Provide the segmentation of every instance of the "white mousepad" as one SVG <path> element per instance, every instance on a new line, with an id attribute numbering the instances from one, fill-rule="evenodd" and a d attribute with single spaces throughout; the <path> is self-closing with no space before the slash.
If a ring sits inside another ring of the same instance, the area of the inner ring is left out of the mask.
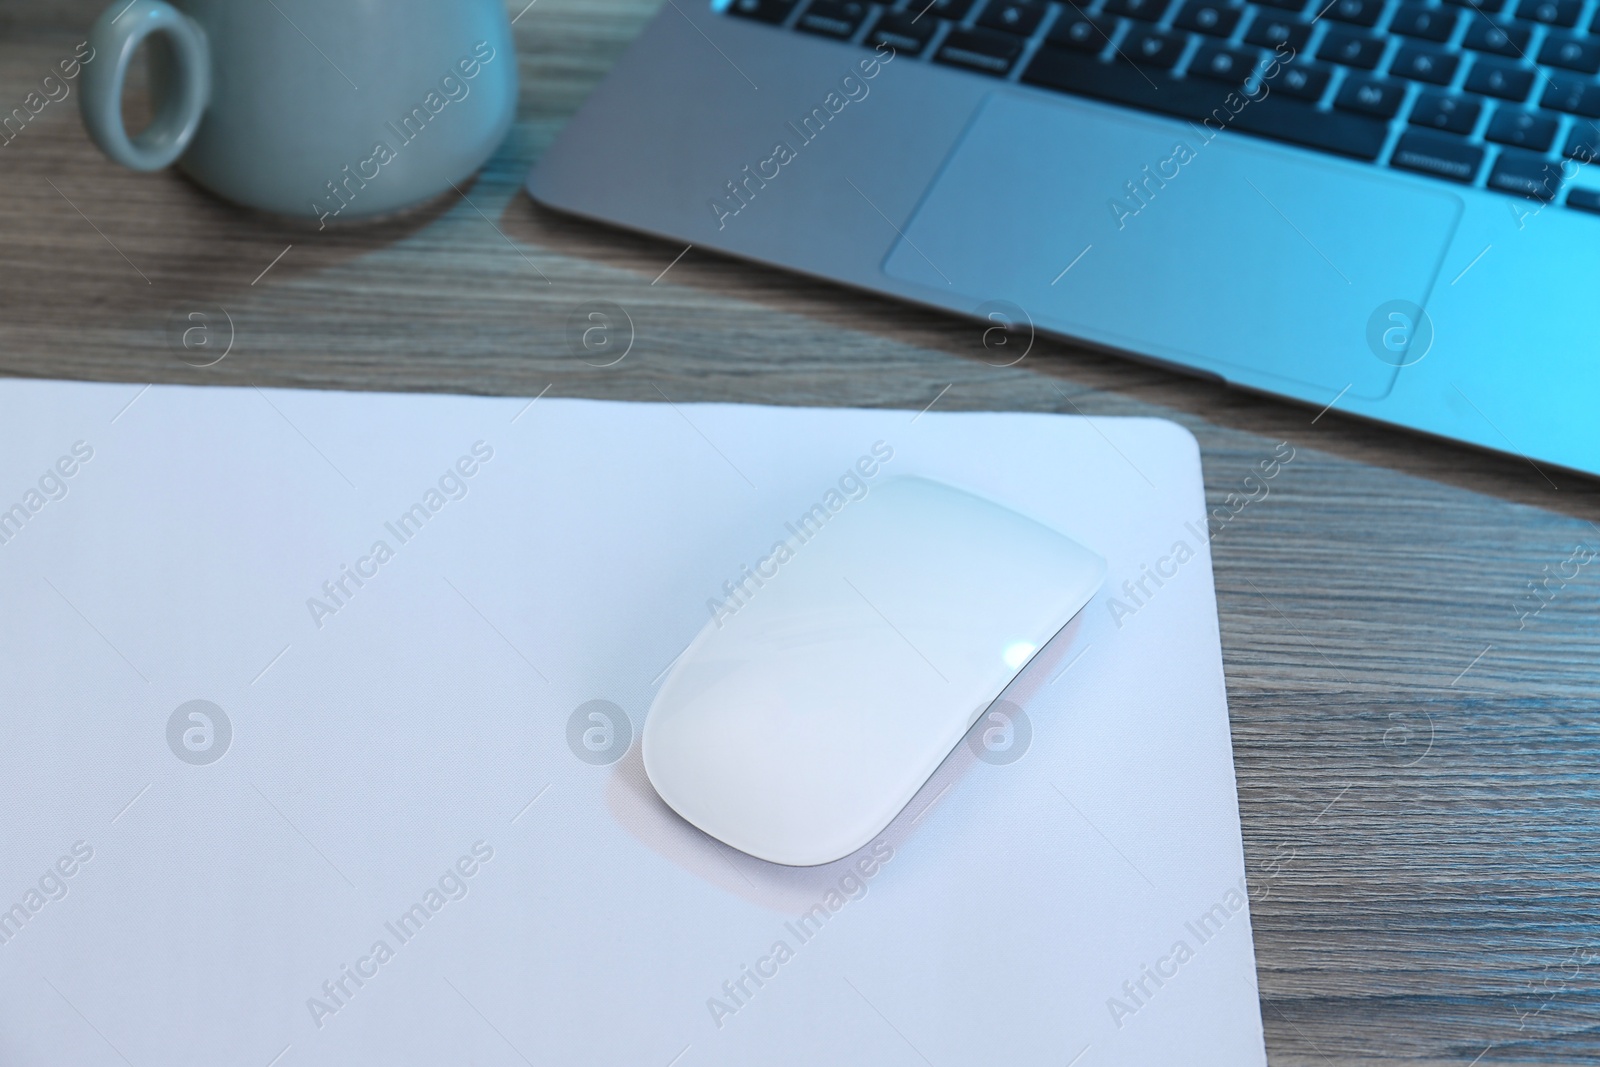
<path id="1" fill-rule="evenodd" d="M 386 1064 L 951 1065 L 1265 1064 L 1198 448 L 1189 433 L 1163 420 L 518 399 L 0 381 L 0 731 L 0 1062 L 12 1067 Z M 922 475 L 973 491 L 1057 529 L 1108 559 L 1106 587 L 1029 666 L 882 835 L 853 856 L 818 869 L 779 868 L 723 847 L 676 817 L 652 793 L 637 755 L 642 716 L 669 665 L 800 513 L 849 507 L 886 474 Z"/>

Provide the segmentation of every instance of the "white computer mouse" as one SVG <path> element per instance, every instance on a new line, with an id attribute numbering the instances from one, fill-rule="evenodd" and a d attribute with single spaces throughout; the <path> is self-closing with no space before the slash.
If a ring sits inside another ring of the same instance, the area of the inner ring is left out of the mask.
<path id="1" fill-rule="evenodd" d="M 806 867 L 841 859 L 867 843 L 894 819 L 982 713 L 1042 646 L 1081 610 L 1101 585 L 1107 565 L 1098 555 L 1048 527 L 970 493 L 928 479 L 903 477 L 872 485 L 866 496 L 831 511 L 819 506 L 791 528 L 787 554 L 776 552 L 702 630 L 670 671 L 648 712 L 641 738 L 644 767 L 655 790 L 680 816 L 710 835 L 761 860 Z"/>

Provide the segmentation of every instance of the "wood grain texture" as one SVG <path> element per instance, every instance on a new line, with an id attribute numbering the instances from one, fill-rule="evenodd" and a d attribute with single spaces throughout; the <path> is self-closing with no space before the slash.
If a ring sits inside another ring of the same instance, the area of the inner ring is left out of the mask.
<path id="1" fill-rule="evenodd" d="M 231 209 L 172 174 L 134 175 L 105 162 L 84 138 L 73 100 L 49 106 L 0 156 L 0 374 L 121 381 L 397 390 L 629 398 L 922 408 L 947 387 L 938 408 L 1158 415 L 1188 426 L 1202 443 L 1210 503 L 1219 505 L 1279 440 L 1298 450 L 1270 491 L 1227 524 L 1213 544 L 1267 1044 L 1274 1065 L 1600 1063 L 1600 876 L 1593 858 L 1600 827 L 1600 562 L 1586 568 L 1522 624 L 1515 603 L 1582 543 L 1600 550 L 1600 497 L 1595 482 L 1498 457 L 1215 386 L 1069 345 L 1041 341 L 1018 367 L 988 366 L 975 325 L 693 250 L 658 280 L 680 248 L 540 210 L 519 189 L 526 170 L 654 11 L 656 0 L 540 0 L 516 24 L 523 86 L 517 127 L 472 185 L 403 220 L 322 234 Z M 0 109 L 8 110 L 84 36 L 100 2 L 27 0 L 0 9 Z M 584 365 L 564 341 L 567 314 L 586 299 L 614 300 L 632 314 L 638 338 L 626 361 L 605 370 Z M 166 341 L 167 311 L 197 299 L 225 304 L 238 324 L 234 352 L 210 369 L 188 368 Z"/>

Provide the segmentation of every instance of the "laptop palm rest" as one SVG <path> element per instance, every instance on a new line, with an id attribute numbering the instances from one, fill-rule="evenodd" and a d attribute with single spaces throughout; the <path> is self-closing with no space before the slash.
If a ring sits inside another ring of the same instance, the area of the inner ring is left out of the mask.
<path id="1" fill-rule="evenodd" d="M 1367 342 L 1369 321 L 1383 304 L 1400 299 L 1425 306 L 1463 207 L 1458 196 L 1372 167 L 1280 148 L 1236 134 L 1070 100 L 1050 101 L 997 92 L 983 102 L 883 266 L 890 277 L 964 295 L 976 305 L 995 298 L 1015 302 L 1040 328 L 1212 371 L 1242 384 L 1290 383 L 1377 399 L 1389 393 L 1399 360 L 1380 358 Z"/>

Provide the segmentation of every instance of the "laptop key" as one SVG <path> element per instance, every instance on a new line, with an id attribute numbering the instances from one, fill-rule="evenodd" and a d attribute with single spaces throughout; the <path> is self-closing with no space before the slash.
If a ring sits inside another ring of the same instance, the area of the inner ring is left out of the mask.
<path id="1" fill-rule="evenodd" d="M 867 5 L 863 3 L 832 0 L 813 0 L 796 24 L 796 28 L 805 32 L 842 39 L 847 39 L 853 36 L 867 13 Z"/>
<path id="2" fill-rule="evenodd" d="M 1045 0 L 990 0 L 976 22 L 980 26 L 1025 37 L 1032 36 L 1049 8 Z"/>
<path id="3" fill-rule="evenodd" d="M 1482 111 L 1482 105 L 1475 100 L 1439 92 L 1425 92 L 1420 94 L 1412 109 L 1409 119 L 1411 124 L 1467 136 L 1474 128 Z"/>
<path id="4" fill-rule="evenodd" d="M 1118 15 L 1149 22 L 1159 21 L 1164 15 L 1171 0 L 1108 0 L 1104 8 L 1104 13 L 1108 15 Z"/>
<path id="5" fill-rule="evenodd" d="M 1270 85 L 1273 91 L 1282 93 L 1297 99 L 1313 102 L 1320 100 L 1331 78 L 1331 70 L 1325 66 L 1301 62 L 1284 64 L 1277 78 L 1271 81 Z"/>
<path id="6" fill-rule="evenodd" d="M 1563 149 L 1563 157 L 1587 164 L 1600 158 L 1600 130 L 1590 123 L 1576 122 Z"/>
<path id="7" fill-rule="evenodd" d="M 1388 124 L 1358 116 L 1317 110 L 1311 105 L 1276 93 L 1246 107 L 1235 116 L 1233 128 L 1284 141 L 1369 161 L 1375 160 L 1388 136 Z"/>
<path id="8" fill-rule="evenodd" d="M 1540 152 L 1547 150 L 1554 137 L 1557 127 L 1556 120 L 1518 109 L 1502 106 L 1496 109 L 1485 135 L 1487 139 L 1498 143 Z"/>
<path id="9" fill-rule="evenodd" d="M 1475 179 L 1485 154 L 1484 149 L 1448 135 L 1425 130 L 1409 130 L 1399 138 L 1390 161 L 1391 166 L 1435 176 L 1463 183 L 1470 183 Z"/>
<path id="10" fill-rule="evenodd" d="M 1187 42 L 1186 36 L 1153 29 L 1134 28 L 1123 40 L 1119 46 L 1119 51 L 1124 58 L 1138 65 L 1166 70 L 1174 67 Z"/>
<path id="11" fill-rule="evenodd" d="M 1568 206 L 1581 210 L 1594 213 L 1600 213 L 1600 191 L 1579 188 L 1575 188 L 1569 192 L 1566 202 Z"/>
<path id="12" fill-rule="evenodd" d="M 1469 25 L 1462 45 L 1468 49 L 1518 59 L 1523 58 L 1529 45 L 1531 31 L 1527 26 L 1498 24 L 1486 18 L 1474 18 Z"/>
<path id="13" fill-rule="evenodd" d="M 920 24 L 928 18 L 934 18 L 957 22 L 963 19 L 971 7 L 974 0 L 909 0 L 906 13 L 912 16 Z"/>
<path id="14" fill-rule="evenodd" d="M 1540 107 L 1595 118 L 1600 116 L 1600 86 L 1590 80 L 1563 74 L 1552 74 L 1547 77 L 1547 87 L 1540 100 Z"/>
<path id="15" fill-rule="evenodd" d="M 1392 118 L 1396 113 L 1405 93 L 1405 86 L 1399 83 L 1352 75 L 1346 78 L 1335 98 L 1334 106 L 1343 110 L 1354 111 L 1384 119 Z"/>
<path id="16" fill-rule="evenodd" d="M 1216 42 L 1203 42 L 1189 62 L 1189 78 L 1203 78 L 1237 88 L 1247 82 L 1255 71 L 1262 54 L 1252 48 L 1236 48 Z"/>
<path id="17" fill-rule="evenodd" d="M 1600 71 L 1600 43 L 1567 35 L 1552 34 L 1545 41 L 1539 51 L 1537 59 L 1539 63 L 1592 74 Z"/>
<path id="18" fill-rule="evenodd" d="M 1331 29 L 1325 36 L 1317 53 L 1317 58 L 1340 65 L 1369 70 L 1375 68 L 1384 53 L 1386 42 L 1381 38 Z"/>
<path id="19" fill-rule="evenodd" d="M 1331 0 L 1322 11 L 1323 17 L 1333 20 L 1369 28 L 1375 25 L 1384 8 L 1383 0 Z"/>
<path id="20" fill-rule="evenodd" d="M 1051 44 L 1097 54 L 1104 49 L 1116 27 L 1116 21 L 1085 15 L 1075 8 L 1063 12 L 1053 25 L 1046 39 Z"/>
<path id="21" fill-rule="evenodd" d="M 1562 179 L 1560 163 L 1546 160 L 1539 156 L 1512 151 L 1502 152 L 1491 172 L 1487 184 L 1489 188 L 1543 201 L 1551 201 L 1560 189 Z"/>
<path id="22" fill-rule="evenodd" d="M 1201 80 L 1179 80 L 1164 72 L 1139 70 L 1124 62 L 1107 63 L 1099 61 L 1081 52 L 1053 46 L 1048 42 L 1038 50 L 1022 75 L 1021 82 L 1193 120 L 1203 119 L 1216 107 L 1220 106 L 1225 93 Z"/>
<path id="23" fill-rule="evenodd" d="M 1272 50 L 1281 45 L 1286 45 L 1297 53 L 1305 47 L 1311 31 L 1311 25 L 1293 19 L 1266 12 L 1258 12 L 1244 35 L 1244 42 Z"/>
<path id="24" fill-rule="evenodd" d="M 1428 8 L 1418 5 L 1406 4 L 1397 11 L 1390 24 L 1390 32 L 1437 42 L 1444 42 L 1450 38 L 1458 22 L 1458 13 L 1451 9 Z"/>
<path id="25" fill-rule="evenodd" d="M 1486 59 L 1475 59 L 1466 79 L 1464 88 L 1469 92 L 1492 96 L 1509 101 L 1520 102 L 1526 100 L 1533 82 L 1534 70 Z"/>
<path id="26" fill-rule="evenodd" d="M 1022 75 L 1023 82 L 1197 121 L 1219 114 L 1226 119 L 1229 113 L 1222 103 L 1227 91 L 1203 79 L 1177 79 L 1162 71 L 1137 69 L 1128 63 L 1104 64 L 1080 53 L 1048 46 L 1041 48 Z M 1308 104 L 1274 92 L 1240 109 L 1227 128 L 1368 161 L 1376 160 L 1388 135 L 1388 124 L 1357 115 L 1319 111 Z"/>
<path id="27" fill-rule="evenodd" d="M 910 56 L 920 55 L 931 39 L 938 26 L 938 21 L 932 18 L 915 19 L 915 13 L 885 12 L 878 20 L 864 42 L 867 47 L 875 48 L 881 45 L 889 45 L 898 54 Z"/>
<path id="28" fill-rule="evenodd" d="M 1290 12 L 1301 12 L 1306 6 L 1306 0 L 1252 0 L 1256 6 L 1267 6 Z"/>
<path id="29" fill-rule="evenodd" d="M 1515 13 L 1518 18 L 1564 27 L 1571 27 L 1575 25 L 1582 5 L 1582 0 L 1519 0 Z"/>
<path id="30" fill-rule="evenodd" d="M 1176 27 L 1218 37 L 1229 37 L 1238 24 L 1243 12 L 1242 8 L 1230 6 L 1208 0 L 1189 0 L 1180 10 L 1174 21 Z"/>
<path id="31" fill-rule="evenodd" d="M 1505 0 L 1445 0 L 1445 2 L 1464 7 L 1472 8 L 1487 14 L 1499 12 L 1504 5 Z"/>
<path id="32" fill-rule="evenodd" d="M 1447 84 L 1453 79 L 1460 57 L 1434 49 L 1417 45 L 1406 45 L 1400 48 L 1390 66 L 1390 75 L 1441 85 Z"/>
<path id="33" fill-rule="evenodd" d="M 1237 87 L 1242 86 L 1254 70 L 1260 56 L 1258 51 L 1242 49 L 1215 42 L 1203 42 L 1189 63 L 1187 73 L 1189 77 L 1204 78 Z"/>
<path id="34" fill-rule="evenodd" d="M 728 8 L 729 14 L 741 17 L 774 24 L 782 23 L 796 6 L 795 0 L 735 0 Z"/>
<path id="35" fill-rule="evenodd" d="M 1023 50 L 1024 40 L 1014 35 L 985 29 L 953 29 L 945 39 L 935 57 L 938 62 L 994 75 L 1006 75 Z"/>

